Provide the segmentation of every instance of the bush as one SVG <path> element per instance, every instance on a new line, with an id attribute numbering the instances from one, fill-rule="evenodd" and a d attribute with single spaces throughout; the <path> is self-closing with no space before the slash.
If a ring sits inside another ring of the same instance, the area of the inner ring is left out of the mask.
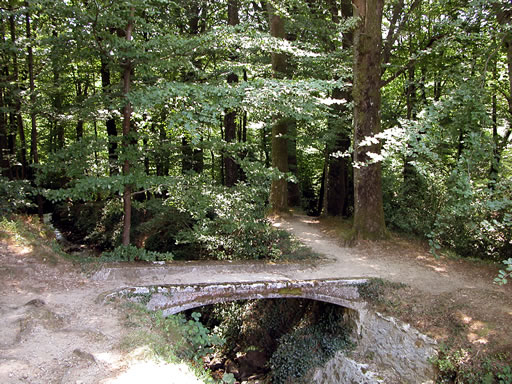
<path id="1" fill-rule="evenodd" d="M 192 225 L 180 232 L 177 238 L 180 244 L 198 244 L 204 252 L 203 256 L 211 259 L 228 260 L 279 259 L 285 257 L 281 245 L 286 245 L 285 236 L 282 231 L 275 230 L 265 216 L 269 185 L 265 183 L 255 185 L 241 182 L 231 188 L 226 187 L 213 183 L 205 177 L 199 175 L 195 178 L 189 176 L 181 178 L 169 191 L 169 198 L 165 201 L 169 207 L 173 207 L 182 213 L 189 215 L 192 219 Z"/>
<path id="2" fill-rule="evenodd" d="M 9 216 L 14 213 L 18 213 L 25 212 L 27 208 L 35 206 L 31 199 L 33 195 L 33 188 L 27 180 L 10 180 L 6 177 L 0 176 L 0 218 Z"/>
<path id="3" fill-rule="evenodd" d="M 181 314 L 165 317 L 160 314 L 156 316 L 156 325 L 166 336 L 168 340 L 173 342 L 172 349 L 179 358 L 195 361 L 197 363 L 202 363 L 202 359 L 207 355 L 213 353 L 215 347 L 220 347 L 224 344 L 224 340 L 217 335 L 210 332 L 210 330 L 203 325 L 200 320 L 201 314 L 194 311 L 191 315 L 191 319 L 187 319 L 185 315 Z"/>
<path id="4" fill-rule="evenodd" d="M 510 356 L 506 354 L 500 354 L 493 356 L 489 356 L 478 361 L 471 361 L 468 352 L 462 349 L 454 350 L 442 345 L 438 354 L 432 361 L 437 368 L 438 372 L 436 380 L 436 383 L 475 384 L 512 384 L 512 366 L 510 363 Z"/>
<path id="5" fill-rule="evenodd" d="M 105 252 L 102 254 L 102 258 L 111 261 L 169 261 L 173 259 L 173 254 L 169 252 L 165 252 L 165 253 L 150 251 L 130 245 L 126 246 L 120 246 L 116 247 L 113 251 L 109 252 Z"/>

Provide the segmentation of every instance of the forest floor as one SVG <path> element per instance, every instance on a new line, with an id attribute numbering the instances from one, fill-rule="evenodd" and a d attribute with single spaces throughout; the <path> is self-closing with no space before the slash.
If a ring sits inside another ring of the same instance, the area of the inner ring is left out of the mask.
<path id="1" fill-rule="evenodd" d="M 437 259 L 430 255 L 424 244 L 395 237 L 381 243 L 365 243 L 346 248 L 339 239 L 339 224 L 331 220 L 323 221 L 298 214 L 291 216 L 273 218 L 274 225 L 290 232 L 324 258 L 315 261 L 298 263 L 232 262 L 174 262 L 169 265 L 104 265 L 95 269 L 59 256 L 48 243 L 24 241 L 10 236 L 0 236 L 0 383 L 119 384 L 144 382 L 161 383 L 199 383 L 185 365 L 163 363 L 150 358 L 147 350 L 122 347 L 133 329 L 128 324 L 124 306 L 106 305 L 96 300 L 101 293 L 126 286 L 177 283 L 292 280 L 324 278 L 380 278 L 369 298 L 377 309 L 409 323 L 439 341 L 470 350 L 472 356 L 512 352 L 512 286 L 498 286 L 492 283 L 498 268 L 489 264 L 445 257 Z"/>

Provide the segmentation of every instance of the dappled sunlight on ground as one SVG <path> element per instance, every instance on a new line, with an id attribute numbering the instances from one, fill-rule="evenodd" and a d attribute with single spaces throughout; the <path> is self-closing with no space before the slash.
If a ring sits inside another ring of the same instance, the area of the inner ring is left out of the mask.
<path id="1" fill-rule="evenodd" d="M 189 371 L 185 365 L 167 364 L 148 361 L 142 361 L 132 365 L 124 372 L 117 377 L 103 382 L 105 384 L 138 384 L 143 383 L 160 384 L 201 384 L 202 382 Z"/>
<path id="2" fill-rule="evenodd" d="M 486 344 L 489 342 L 488 337 L 492 332 L 488 324 L 482 321 L 474 319 L 470 316 L 462 312 L 458 312 L 457 316 L 462 323 L 467 327 L 467 340 L 474 344 Z"/>

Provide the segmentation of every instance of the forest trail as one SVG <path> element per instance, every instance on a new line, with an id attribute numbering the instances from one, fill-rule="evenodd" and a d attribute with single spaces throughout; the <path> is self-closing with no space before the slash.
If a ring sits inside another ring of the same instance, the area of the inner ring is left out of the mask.
<path id="1" fill-rule="evenodd" d="M 53 260 L 51 249 L 33 249 L 0 240 L 0 378 L 0 382 L 9 384 L 28 383 L 117 384 L 147 381 L 150 376 L 154 383 L 169 383 L 169 377 L 176 377 L 174 383 L 197 383 L 184 366 L 160 364 L 143 359 L 140 351 L 127 351 L 120 348 L 126 335 L 131 333 L 120 306 L 104 305 L 96 300 L 101 293 L 127 286 L 161 284 L 293 280 L 309 279 L 378 277 L 408 286 L 399 290 L 398 295 L 386 297 L 384 302 L 393 315 L 400 317 L 441 341 L 447 338 L 454 329 L 461 329 L 460 339 L 484 350 L 492 345 L 495 350 L 512 350 L 509 336 L 512 332 L 512 290 L 510 286 L 500 287 L 492 283 L 496 268 L 460 260 L 434 259 L 422 246 L 395 238 L 381 243 L 369 243 L 349 248 L 341 246 L 329 233 L 329 229 L 316 219 L 299 215 L 273 218 L 274 225 L 291 232 L 314 251 L 326 257 L 318 261 L 293 263 L 243 262 L 176 262 L 169 265 L 106 265 L 96 271 L 85 273 L 69 261 Z"/>

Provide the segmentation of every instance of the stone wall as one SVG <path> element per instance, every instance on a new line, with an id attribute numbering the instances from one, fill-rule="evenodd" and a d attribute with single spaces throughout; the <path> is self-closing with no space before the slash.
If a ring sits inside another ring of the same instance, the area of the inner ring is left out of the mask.
<path id="1" fill-rule="evenodd" d="M 364 384 L 385 383 L 396 384 L 400 383 L 407 384 L 432 383 L 435 375 L 434 369 L 429 359 L 436 354 L 436 341 L 424 335 L 409 325 L 393 318 L 364 309 L 357 312 L 347 309 L 346 321 L 353 323 L 355 332 L 354 336 L 357 347 L 347 357 L 340 352 L 323 367 L 316 370 L 313 376 L 313 382 L 325 384 Z"/>

